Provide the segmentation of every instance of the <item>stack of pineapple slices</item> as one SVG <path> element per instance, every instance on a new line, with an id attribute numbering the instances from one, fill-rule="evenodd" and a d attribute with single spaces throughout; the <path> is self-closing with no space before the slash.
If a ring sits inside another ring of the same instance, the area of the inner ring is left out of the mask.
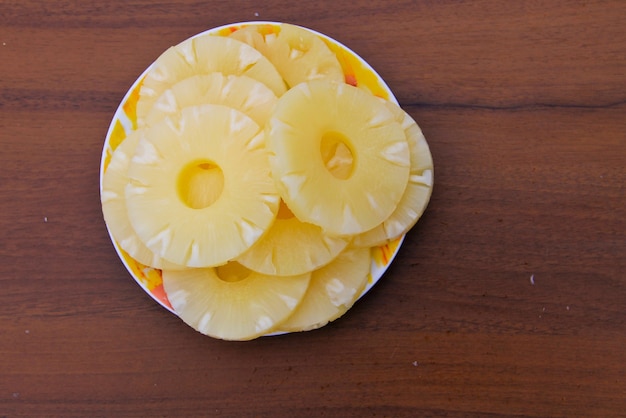
<path id="1" fill-rule="evenodd" d="M 372 265 L 370 250 L 404 235 L 419 219 L 429 200 L 433 182 L 433 163 L 426 141 L 415 121 L 396 104 L 376 97 L 366 90 L 345 83 L 341 64 L 323 40 L 311 31 L 283 23 L 278 30 L 266 31 L 263 25 L 251 25 L 228 36 L 200 35 L 167 50 L 153 65 L 144 78 L 137 104 L 137 128 L 115 149 L 102 180 L 102 211 L 111 234 L 122 249 L 139 262 L 162 271 L 164 289 L 173 308 L 180 318 L 199 332 L 219 339 L 246 340 L 270 333 L 308 330 L 320 327 L 344 314 L 365 290 Z"/>

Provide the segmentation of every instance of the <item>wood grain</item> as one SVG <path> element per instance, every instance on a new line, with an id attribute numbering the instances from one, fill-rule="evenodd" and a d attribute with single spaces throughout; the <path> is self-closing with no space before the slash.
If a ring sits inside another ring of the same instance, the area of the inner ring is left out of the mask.
<path id="1" fill-rule="evenodd" d="M 3 0 L 0 9 L 0 417 L 35 416 L 442 416 L 595 417 L 624 416 L 626 409 L 626 28 L 626 1 L 410 1 L 228 2 L 70 1 L 44 2 Z M 285 21 L 310 27 L 334 37 L 364 57 L 386 80 L 404 108 L 418 121 L 428 139 L 435 162 L 435 190 L 425 215 L 409 234 L 385 278 L 340 320 L 318 331 L 230 344 L 201 336 L 158 305 L 135 284 L 115 254 L 102 220 L 98 187 L 101 149 L 112 115 L 131 83 L 164 49 L 208 28 L 232 22 L 258 19 Z"/>

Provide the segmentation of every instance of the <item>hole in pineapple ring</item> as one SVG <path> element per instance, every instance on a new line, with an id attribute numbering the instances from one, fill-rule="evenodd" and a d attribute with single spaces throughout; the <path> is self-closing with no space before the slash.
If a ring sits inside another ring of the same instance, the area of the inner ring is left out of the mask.
<path id="1" fill-rule="evenodd" d="M 207 160 L 202 160 L 189 163 L 182 169 L 178 176 L 177 187 L 180 199 L 189 207 L 195 209 L 202 209 L 210 206 L 219 198 L 222 193 L 224 185 L 224 176 L 221 168 L 212 162 Z"/>
<path id="2" fill-rule="evenodd" d="M 320 150 L 323 162 L 327 170 L 336 178 L 342 180 L 346 180 L 352 175 L 354 167 L 354 156 L 347 137 L 339 132 L 330 131 L 323 134 L 320 145 Z"/>
<path id="3" fill-rule="evenodd" d="M 251 270 L 247 268 L 239 263 L 234 261 L 231 261 L 223 265 L 216 267 L 215 271 L 217 275 L 222 281 L 229 282 L 235 282 L 243 280 L 247 278 L 251 274 Z"/>

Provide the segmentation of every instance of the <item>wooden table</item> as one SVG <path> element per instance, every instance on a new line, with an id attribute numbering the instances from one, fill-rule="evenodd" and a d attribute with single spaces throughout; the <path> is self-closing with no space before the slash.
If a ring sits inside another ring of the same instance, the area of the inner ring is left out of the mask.
<path id="1" fill-rule="evenodd" d="M 174 2 L 103 2 L 2 0 L 0 12 L 0 417 L 197 416 L 551 416 L 626 417 L 626 1 L 466 1 Z M 425 215 L 407 236 L 397 258 L 380 282 L 340 320 L 317 331 L 236 343 L 215 340 L 195 332 L 147 296 L 128 274 L 112 247 L 102 218 L 98 184 L 103 140 L 115 109 L 134 80 L 167 47 L 206 29 L 232 22 L 262 19 L 300 24 L 333 36 L 360 54 L 383 76 L 404 108 L 420 123 L 432 149 L 436 170 L 434 193 Z"/>

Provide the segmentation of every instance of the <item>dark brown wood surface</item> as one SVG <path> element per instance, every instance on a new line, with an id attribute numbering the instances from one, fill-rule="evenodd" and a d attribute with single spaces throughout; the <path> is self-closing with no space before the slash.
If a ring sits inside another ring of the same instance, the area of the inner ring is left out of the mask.
<path id="1" fill-rule="evenodd" d="M 51 1 L 1 0 L 0 5 L 0 417 L 241 416 L 512 416 L 593 417 L 626 416 L 626 1 L 388 1 L 251 2 Z M 214 340 L 196 333 L 146 295 L 127 273 L 109 241 L 101 213 L 98 183 L 102 143 L 115 109 L 134 80 L 167 47 L 211 27 L 244 20 L 285 21 L 310 27 L 338 39 L 364 57 L 385 79 L 404 108 L 421 124 L 435 160 L 435 188 L 429 207 L 418 225 L 409 233 L 393 265 L 377 286 L 340 320 L 318 331 L 236 343 Z"/>

